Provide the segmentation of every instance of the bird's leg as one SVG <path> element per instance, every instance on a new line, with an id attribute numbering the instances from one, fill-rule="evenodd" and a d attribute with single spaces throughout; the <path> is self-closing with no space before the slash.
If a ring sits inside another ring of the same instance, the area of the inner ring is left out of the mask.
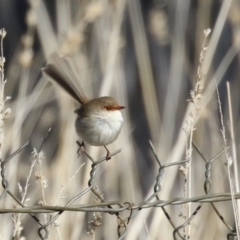
<path id="1" fill-rule="evenodd" d="M 111 159 L 111 154 L 107 147 L 104 145 L 104 149 L 105 148 L 107 152 L 106 159 L 107 161 Z"/>
<path id="2" fill-rule="evenodd" d="M 79 147 L 77 151 L 78 156 L 79 156 L 85 151 L 84 142 L 83 140 L 81 144 L 79 141 L 76 141 L 76 142 Z"/>

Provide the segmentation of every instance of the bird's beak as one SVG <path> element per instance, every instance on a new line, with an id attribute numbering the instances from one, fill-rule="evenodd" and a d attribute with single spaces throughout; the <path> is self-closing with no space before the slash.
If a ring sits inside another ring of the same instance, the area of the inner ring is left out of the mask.
<path id="1" fill-rule="evenodd" d="M 123 106 L 118 106 L 117 105 L 116 110 L 121 110 L 127 108 Z"/>

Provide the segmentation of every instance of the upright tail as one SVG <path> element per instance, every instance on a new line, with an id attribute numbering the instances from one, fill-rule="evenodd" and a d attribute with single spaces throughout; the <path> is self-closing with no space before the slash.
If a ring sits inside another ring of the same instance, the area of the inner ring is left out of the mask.
<path id="1" fill-rule="evenodd" d="M 89 100 L 85 95 L 82 90 L 80 84 L 72 66 L 70 60 L 67 59 L 63 57 L 61 57 L 56 54 L 54 54 L 51 58 L 51 63 L 48 63 L 42 70 L 43 75 L 47 77 L 47 79 L 55 83 L 56 83 L 64 90 L 77 102 L 81 105 L 82 105 L 89 101 Z"/>

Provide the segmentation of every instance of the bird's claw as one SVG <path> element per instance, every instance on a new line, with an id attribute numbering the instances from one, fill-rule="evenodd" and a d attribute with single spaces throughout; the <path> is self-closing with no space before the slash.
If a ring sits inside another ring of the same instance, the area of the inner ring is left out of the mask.
<path id="1" fill-rule="evenodd" d="M 110 152 L 108 151 L 106 156 L 106 160 L 109 161 L 110 160 L 112 156 Z"/>
<path id="2" fill-rule="evenodd" d="M 104 148 L 105 148 L 107 152 L 106 159 L 108 162 L 110 160 L 112 156 L 110 152 L 105 145 Z"/>
<path id="3" fill-rule="evenodd" d="M 81 144 L 78 140 L 77 142 L 76 142 L 79 147 L 77 151 L 78 156 L 79 156 L 84 152 L 85 152 L 84 142 L 83 140 Z"/>

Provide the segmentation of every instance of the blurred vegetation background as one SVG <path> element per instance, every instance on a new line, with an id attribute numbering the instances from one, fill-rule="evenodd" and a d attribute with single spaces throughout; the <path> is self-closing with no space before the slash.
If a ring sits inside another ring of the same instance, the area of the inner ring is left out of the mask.
<path id="1" fill-rule="evenodd" d="M 238 0 L 201 0 L 197 1 L 179 0 L 175 1 L 153 0 L 60 0 L 52 1 L 30 0 L 0 0 L 0 28 L 5 28 L 8 34 L 4 40 L 5 74 L 7 81 L 4 94 L 13 98 L 5 104 L 13 110 L 4 125 L 5 139 L 3 158 L 30 140 L 29 146 L 8 163 L 7 172 L 11 191 L 20 198 L 19 184 L 24 187 L 33 157 L 32 151 L 40 147 L 42 139 L 51 127 L 51 132 L 42 150 L 45 156 L 34 168 L 27 194 L 27 206 L 40 204 L 53 205 L 64 205 L 69 199 L 86 188 L 91 164 L 84 156 L 77 157 L 77 136 L 74 129 L 75 116 L 73 112 L 77 107 L 72 99 L 57 86 L 53 85 L 41 76 L 41 69 L 55 51 L 69 57 L 74 64 L 81 86 L 89 97 L 110 95 L 115 97 L 127 109 L 123 112 L 125 121 L 123 129 L 118 139 L 108 147 L 112 151 L 121 148 L 121 153 L 99 167 L 96 178 L 96 182 L 106 201 L 117 200 L 123 202 L 139 203 L 152 194 L 158 167 L 149 146 L 149 140 L 152 141 L 162 162 L 169 163 L 185 159 L 186 137 L 182 129 L 187 115 L 188 102 L 190 90 L 194 89 L 200 53 L 204 37 L 203 30 L 212 29 L 207 55 L 204 59 L 203 68 L 205 76 L 204 91 L 216 80 L 218 84 L 225 122 L 227 139 L 230 139 L 226 87 L 226 81 L 230 82 L 235 137 L 238 157 L 239 149 L 239 105 L 240 85 L 239 76 L 240 18 L 240 6 Z M 209 160 L 223 149 L 219 112 L 215 90 L 203 92 L 203 103 L 194 134 L 194 140 L 204 156 Z M 125 239 L 150 239 L 167 240 L 172 239 L 172 228 L 161 209 L 144 209 L 130 221 Z M 65 212 L 56 222 L 60 225 L 51 230 L 49 239 L 93 239 L 88 233 L 92 213 Z M 191 239 L 224 239 L 229 231 L 221 222 L 210 205 L 206 203 L 191 223 Z M 178 197 L 183 197 L 184 177 L 176 167 L 167 168 L 163 177 L 160 198 L 166 200 Z M 211 193 L 229 192 L 229 183 L 223 155 L 212 166 L 212 186 Z M 193 151 L 192 174 L 192 196 L 204 195 L 203 185 L 205 164 L 197 153 Z M 117 222 L 115 216 L 104 214 L 101 226 L 97 227 L 95 239 L 117 239 Z M 37 224 L 27 215 L 21 215 L 21 225 L 14 239 L 37 239 Z M 1 215 L 0 233 L 1 239 L 10 239 L 14 231 L 14 215 Z M 230 224 L 234 223 L 231 201 L 216 204 L 224 217 Z M 178 216 L 183 210 L 182 206 L 170 206 L 166 208 L 177 227 L 184 221 Z M 87 151 L 95 160 L 105 155 L 105 149 L 86 146 Z M 0 201 L 0 208 L 11 208 L 17 206 L 9 196 Z M 90 192 L 78 200 L 76 204 L 93 203 L 95 197 Z M 46 182 L 44 204 L 41 186 L 35 175 L 40 172 Z M 54 200 L 68 180 L 72 179 L 55 203 Z"/>

